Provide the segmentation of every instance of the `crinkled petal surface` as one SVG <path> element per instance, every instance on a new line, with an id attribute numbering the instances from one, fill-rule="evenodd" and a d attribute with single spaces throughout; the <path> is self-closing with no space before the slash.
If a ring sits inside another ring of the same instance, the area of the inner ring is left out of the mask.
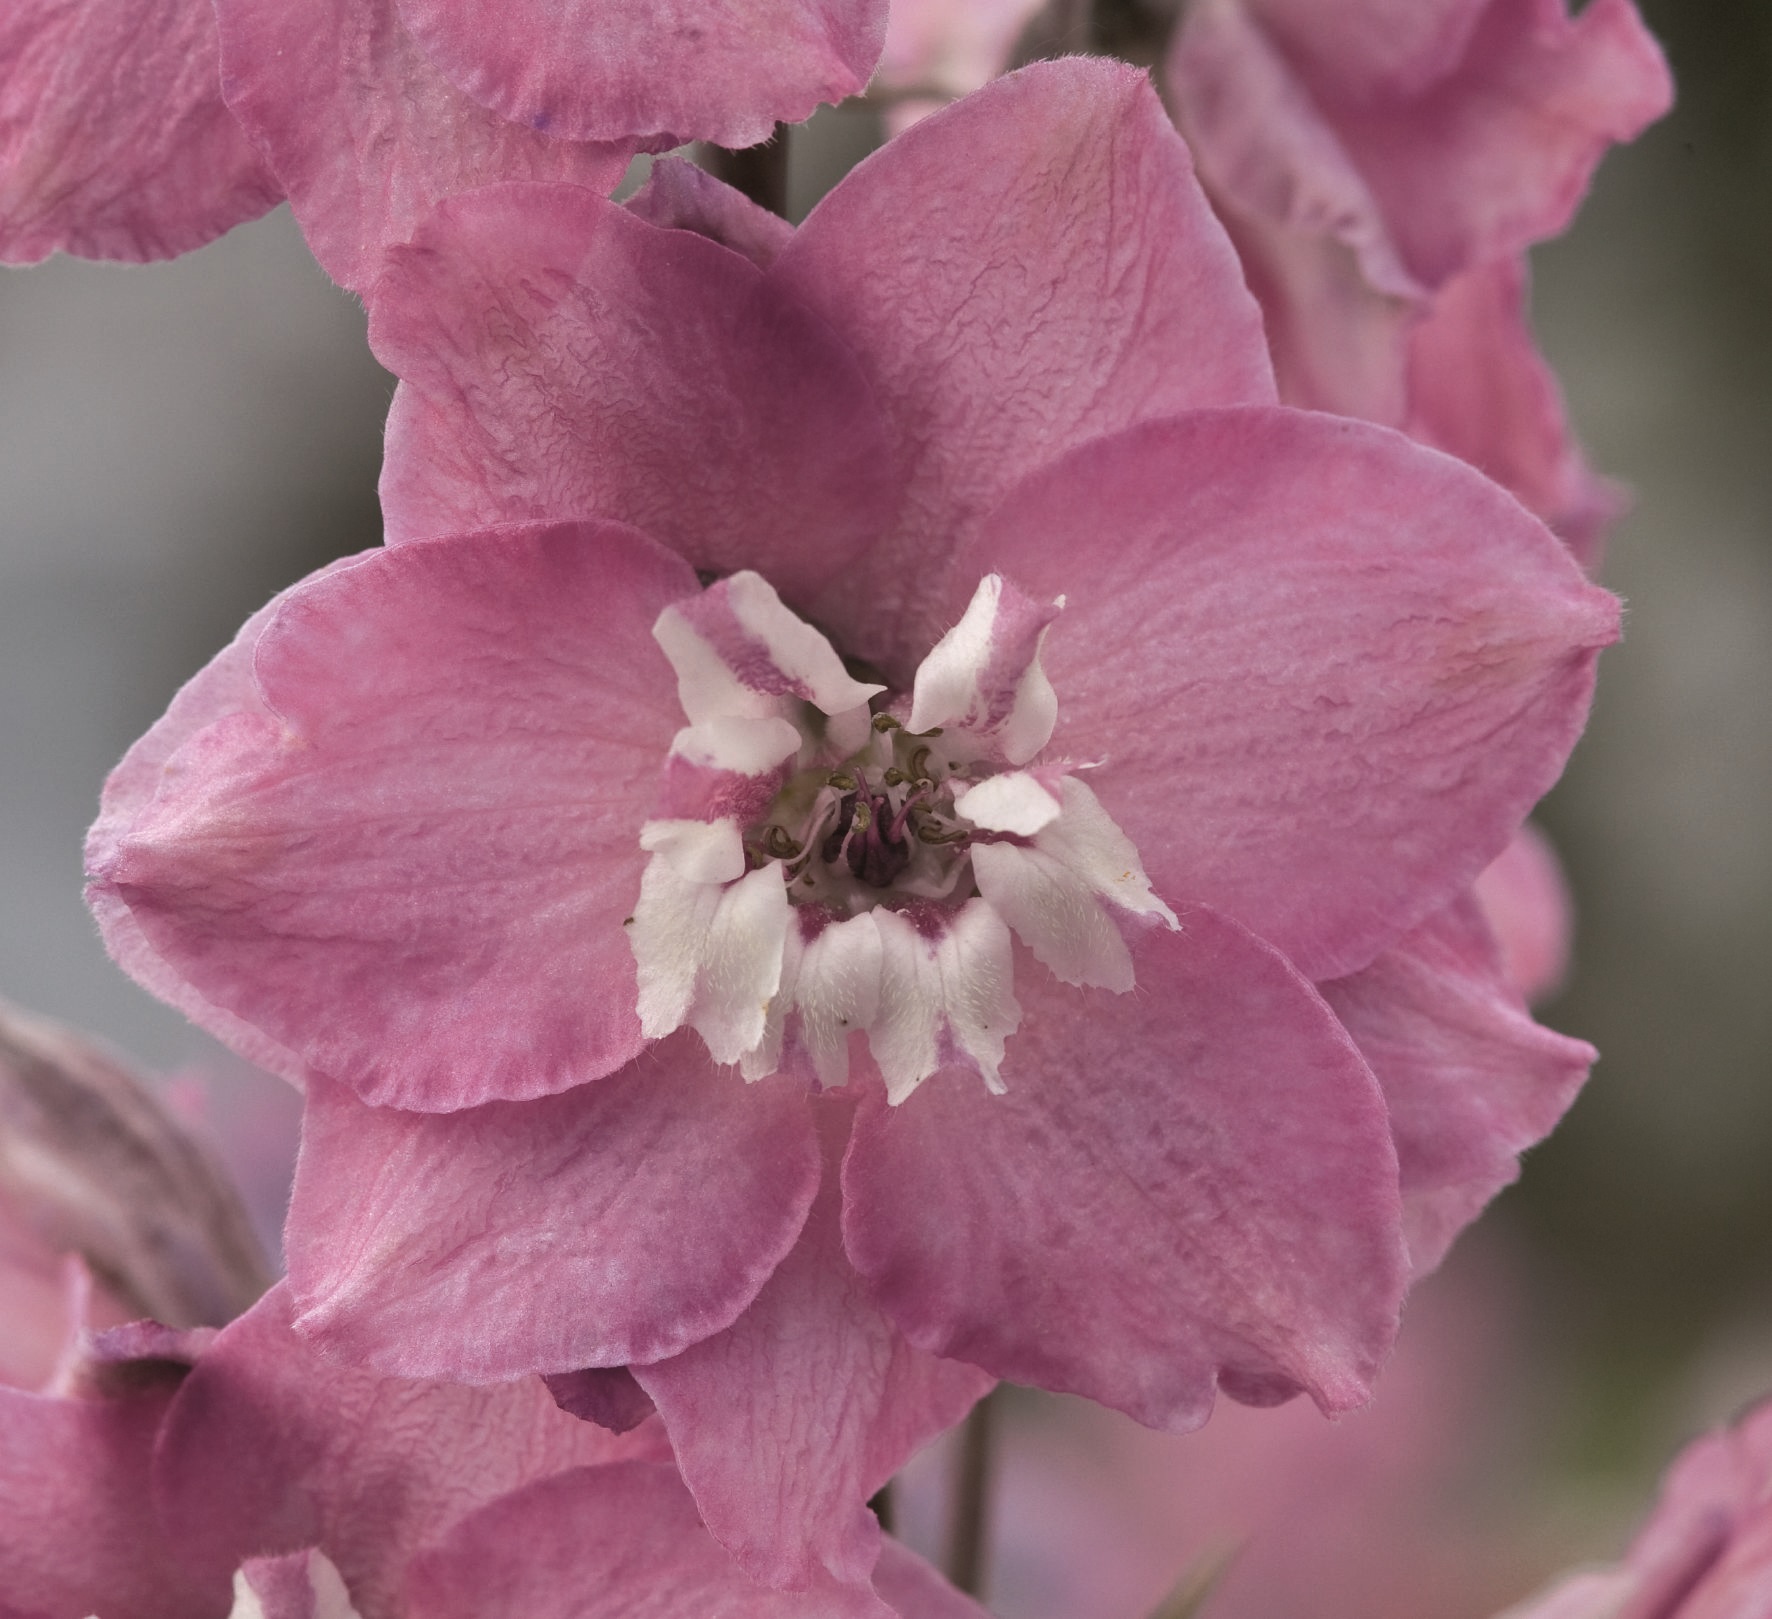
<path id="1" fill-rule="evenodd" d="M 174 1567 L 154 1517 L 148 1475 L 154 1440 L 167 1408 L 168 1390 L 160 1387 L 116 1399 L 63 1399 L 0 1388 L 0 1602 L 30 1619 L 81 1619 L 90 1614 L 141 1619 L 218 1619 L 228 1611 L 226 1576 L 205 1583 Z"/>
<path id="2" fill-rule="evenodd" d="M 867 1590 L 829 1586 L 802 1592 L 771 1591 L 753 1583 L 707 1534 L 676 1472 L 667 1466 L 634 1462 L 565 1472 L 497 1501 L 465 1521 L 414 1560 L 407 1582 L 405 1612 L 412 1619 L 580 1619 L 589 1613 L 639 1619 L 887 1619 L 893 1610 Z M 941 1608 L 897 1610 L 908 1619 L 945 1619 Z"/>
<path id="3" fill-rule="evenodd" d="M 554 1092 L 611 1071 L 640 1049 L 632 961 L 621 931 L 645 867 L 638 839 L 677 717 L 650 624 L 666 604 L 696 588 L 679 559 L 616 525 L 582 524 L 472 536 L 380 552 L 286 594 L 251 655 L 261 701 L 196 733 L 172 762 L 156 797 L 97 848 L 94 883 L 106 900 L 122 902 L 154 951 L 211 1003 L 223 1006 L 323 1073 L 384 1104 L 438 1109 Z"/>
<path id="4" fill-rule="evenodd" d="M 1325 998 L 1368 1060 L 1384 1092 L 1399 1157 L 1406 1234 L 1417 1274 L 1438 1266 L 1452 1240 L 1519 1171 L 1518 1155 L 1547 1135 L 1574 1099 L 1596 1055 L 1591 1047 L 1534 1023 L 1503 969 L 1501 958 L 1473 898 L 1457 901 L 1357 974 L 1321 986 Z"/>
<path id="5" fill-rule="evenodd" d="M 167 258 L 191 250 L 273 207 L 281 196 L 278 185 L 222 100 L 215 19 L 207 0 L 11 0 L 0 17 L 0 261 L 33 262 L 59 250 L 91 258 L 137 261 Z"/>
<path id="6" fill-rule="evenodd" d="M 898 491 L 878 414 L 854 361 L 821 322 L 772 285 L 743 256 L 689 230 L 662 230 L 577 186 L 513 185 L 486 188 L 445 202 L 407 248 L 396 251 L 371 298 L 370 339 L 379 357 L 404 380 L 392 411 L 382 493 L 391 542 L 521 518 L 605 517 L 633 523 L 707 570 L 757 569 L 788 599 L 801 599 L 853 560 L 889 520 Z"/>
<path id="7" fill-rule="evenodd" d="M 960 562 L 960 572 L 999 569 L 1034 596 L 1068 594 L 1066 609 L 1048 633 L 1042 660 L 1061 701 L 1054 753 L 1104 761 L 1089 785 L 1138 851 L 1159 897 L 1210 902 L 1279 947 L 1314 979 L 1352 972 L 1472 882 L 1559 773 L 1585 719 L 1598 650 L 1617 636 L 1617 601 L 1587 583 L 1552 536 L 1503 492 L 1458 463 L 1367 425 L 1279 409 L 1200 413 L 1100 440 L 1019 488 Z"/>
<path id="8" fill-rule="evenodd" d="M 928 1355 L 912 1346 L 875 1304 L 843 1253 L 837 1167 L 851 1110 L 845 1101 L 820 1102 L 827 1143 L 827 1175 L 800 1242 L 733 1326 L 671 1359 L 635 1369 L 665 1420 L 679 1464 L 710 1530 L 753 1576 L 770 1584 L 802 1588 L 832 1577 L 849 1585 L 866 1582 L 881 1550 L 880 1530 L 865 1503 L 921 1445 L 957 1422 L 993 1381 L 976 1367 Z"/>
<path id="9" fill-rule="evenodd" d="M 914 1343 L 1020 1382 L 1089 1396 L 1155 1426 L 1184 1429 L 1206 1420 L 1215 1389 L 1264 1404 L 1307 1389 L 1331 1411 L 1360 1404 L 1392 1338 L 1404 1280 L 1395 1161 L 1381 1098 L 1369 1070 L 1313 990 L 1271 949 L 1204 907 L 1187 907 L 1178 933 L 1150 931 L 1134 947 L 1138 994 L 1121 997 L 1050 983 L 1012 1044 L 1007 1096 L 989 1097 L 974 1077 L 944 1071 L 897 1110 L 865 1095 L 844 1170 L 846 1248 L 882 1306 Z"/>
<path id="10" fill-rule="evenodd" d="M 399 0 L 402 18 L 449 79 L 508 119 L 544 131 L 580 139 L 670 136 L 673 143 L 696 138 L 731 147 L 748 146 L 768 138 L 776 121 L 801 122 L 822 102 L 835 102 L 863 90 L 883 47 L 887 0 L 549 0 Z"/>
<path id="11" fill-rule="evenodd" d="M 168 1532 L 206 1576 L 224 1587 L 243 1557 L 320 1548 L 336 1566 L 365 1614 L 393 1613 L 402 1569 L 414 1551 L 476 1508 L 537 1478 L 579 1466 L 660 1453 L 656 1428 L 619 1439 L 558 1409 L 536 1378 L 483 1389 L 383 1378 L 324 1358 L 290 1329 L 291 1301 L 281 1286 L 225 1331 L 180 1388 L 155 1456 L 154 1491 Z"/>
<path id="12" fill-rule="evenodd" d="M 287 1234 L 291 1287 L 302 1308 L 299 1326 L 329 1350 L 397 1375 L 447 1376 L 476 1381 L 647 1361 L 676 1353 L 731 1324 L 794 1245 L 819 1181 L 817 1145 L 802 1093 L 785 1079 L 749 1086 L 709 1062 L 698 1039 L 687 1031 L 657 1045 L 619 1073 L 558 1097 L 439 1115 L 366 1108 L 341 1087 L 314 1085 Z"/>
<path id="13" fill-rule="evenodd" d="M 318 260 L 338 282 L 358 292 L 368 291 L 388 246 L 405 241 L 437 201 L 455 192 L 502 180 L 568 181 L 607 193 L 617 186 L 632 154 L 632 143 L 564 139 L 499 116 L 459 90 L 440 73 L 400 24 L 393 0 L 217 0 L 227 105 L 268 155 Z"/>
<path id="14" fill-rule="evenodd" d="M 887 417 L 893 455 L 909 481 L 896 527 L 850 573 L 823 609 L 849 652 L 873 658 L 901 680 L 960 613 L 932 616 L 954 547 L 1019 478 L 1077 444 L 1139 421 L 1196 407 L 1269 402 L 1275 395 L 1259 318 L 1233 251 L 1195 182 L 1187 152 L 1142 73 L 1095 57 L 1030 66 L 924 121 L 858 166 L 820 203 L 778 258 L 770 277 L 820 312 L 855 350 Z"/>
<path id="15" fill-rule="evenodd" d="M 765 209 L 685 158 L 665 154 L 654 161 L 644 185 L 624 204 L 632 214 L 659 228 L 692 231 L 740 253 L 762 269 L 767 269 L 793 235 L 793 228 L 784 218 Z"/>

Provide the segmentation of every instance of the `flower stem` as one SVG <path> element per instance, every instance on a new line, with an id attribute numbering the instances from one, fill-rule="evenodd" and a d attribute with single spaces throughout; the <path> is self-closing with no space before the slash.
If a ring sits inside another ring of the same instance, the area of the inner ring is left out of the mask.
<path id="1" fill-rule="evenodd" d="M 996 1395 L 994 1391 L 976 1403 L 962 1428 L 954 1485 L 954 1497 L 945 1562 L 949 1580 L 960 1590 L 979 1599 L 983 1597 L 988 1548 L 989 1498 L 992 1470 Z"/>
<path id="2" fill-rule="evenodd" d="M 785 218 L 788 204 L 788 153 L 789 125 L 778 123 L 772 137 L 762 144 L 737 150 L 719 147 L 710 148 L 709 170 L 716 176 L 765 209 Z"/>

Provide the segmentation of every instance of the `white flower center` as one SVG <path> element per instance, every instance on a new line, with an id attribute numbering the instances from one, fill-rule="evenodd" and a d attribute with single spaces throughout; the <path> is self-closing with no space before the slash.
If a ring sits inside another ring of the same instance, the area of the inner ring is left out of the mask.
<path id="1" fill-rule="evenodd" d="M 719 1062 L 737 1062 L 748 1079 L 801 1063 L 825 1086 L 847 1080 L 850 1034 L 863 1032 L 895 1104 L 944 1064 L 967 1064 L 997 1091 L 1005 1043 L 1021 1019 L 1013 991 L 1013 934 L 1063 981 L 1125 991 L 1134 983 L 1129 951 L 1108 908 L 1177 925 L 1172 912 L 1151 892 L 1136 851 L 1067 761 L 1035 762 L 1055 727 L 1058 701 L 1038 662 L 1046 629 L 1063 605 L 1037 606 L 994 575 L 982 580 L 966 613 L 918 667 L 908 708 L 884 702 L 885 688 L 852 680 L 826 639 L 788 610 L 760 576 L 741 572 L 661 615 L 654 632 L 673 664 L 689 725 L 676 736 L 666 771 L 666 817 L 646 823 L 640 838 L 651 859 L 631 926 L 643 1032 L 657 1038 L 688 1023 Z"/>

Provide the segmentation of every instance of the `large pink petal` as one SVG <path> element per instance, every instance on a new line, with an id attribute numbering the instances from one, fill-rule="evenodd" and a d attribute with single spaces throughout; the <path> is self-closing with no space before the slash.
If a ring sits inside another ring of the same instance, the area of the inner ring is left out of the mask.
<path id="1" fill-rule="evenodd" d="M 150 946 L 197 990 L 324 1073 L 382 1104 L 438 1108 L 554 1092 L 611 1071 L 640 1049 L 633 964 L 622 930 L 644 870 L 638 841 L 680 713 L 650 627 L 665 604 L 695 591 L 694 575 L 676 558 L 616 525 L 583 524 L 470 536 L 382 552 L 286 593 L 252 655 L 263 703 L 222 718 L 184 744 L 159 791 L 93 865 L 97 891 L 126 905 Z"/>
<path id="2" fill-rule="evenodd" d="M 884 661 L 900 679 L 946 624 L 929 619 L 953 548 L 1018 479 L 1083 441 L 1143 420 L 1201 406 L 1270 401 L 1274 390 L 1257 308 L 1245 289 L 1236 257 L 1193 177 L 1189 156 L 1142 73 L 1096 58 L 1034 65 L 923 121 L 858 167 L 817 207 L 779 258 L 770 275 L 823 314 L 855 349 L 887 415 L 894 456 L 909 478 L 907 501 L 894 533 L 848 576 L 833 605 L 850 650 Z"/>
<path id="3" fill-rule="evenodd" d="M 1596 565 L 1605 530 L 1622 509 L 1621 494 L 1592 472 L 1571 433 L 1557 379 L 1535 346 L 1526 315 L 1526 268 L 1523 260 L 1503 259 L 1453 278 L 1437 295 L 1426 318 L 1409 333 L 1407 371 L 1409 411 L 1406 427 L 1412 436 L 1461 457 L 1507 487 L 1560 534 L 1578 560 L 1590 570 Z"/>
<path id="4" fill-rule="evenodd" d="M 89 875 L 103 871 L 116 859 L 121 843 L 163 790 L 172 797 L 191 789 L 184 745 L 211 726 L 236 714 L 270 718 L 252 669 L 258 641 L 281 607 L 280 596 L 249 617 L 232 642 L 179 690 L 166 712 L 126 753 L 104 783 L 98 816 L 85 841 L 85 867 Z M 111 956 L 143 987 L 184 1013 L 255 1065 L 295 1079 L 304 1071 L 300 1057 L 257 1027 L 203 997 L 174 965 L 161 957 L 145 936 L 126 902 L 101 882 L 90 882 L 85 894 Z M 323 579 L 362 560 L 355 556 L 330 563 L 311 578 Z"/>
<path id="5" fill-rule="evenodd" d="M 1551 535 L 1503 492 L 1459 463 L 1368 425 L 1279 409 L 1203 413 L 1100 440 L 1017 490 L 961 564 L 970 577 L 998 569 L 1034 598 L 1068 595 L 1042 656 L 1060 703 L 1053 753 L 1103 763 L 1090 785 L 1136 846 L 1159 896 L 1210 902 L 1278 946 L 1314 979 L 1353 972 L 1471 882 L 1555 779 L 1585 720 L 1597 651 L 1617 636 L 1617 602 L 1587 583 Z"/>
<path id="6" fill-rule="evenodd" d="M 987 1612 L 969 1597 L 955 1589 L 937 1571 L 898 1542 L 889 1538 L 885 1539 L 874 1575 L 874 1589 L 902 1619 L 988 1619 Z"/>
<path id="7" fill-rule="evenodd" d="M 1407 265 L 1430 286 L 1489 259 L 1507 256 L 1566 228 L 1600 158 L 1613 143 L 1631 139 L 1667 110 L 1673 94 L 1666 64 L 1630 0 L 1595 0 L 1571 20 L 1565 0 L 1487 0 L 1455 61 L 1422 62 L 1382 86 L 1362 82 L 1344 69 L 1345 58 L 1304 66 L 1303 77 L 1351 157 L 1377 196 Z M 1396 0 L 1363 0 L 1355 11 L 1379 12 L 1386 27 L 1400 8 Z M 1471 14 L 1473 0 L 1441 0 L 1426 9 Z M 1287 11 L 1329 20 L 1324 10 L 1285 0 Z M 1323 32 L 1352 37 L 1340 12 Z"/>
<path id="8" fill-rule="evenodd" d="M 833 1587 L 790 1593 L 759 1588 L 716 1544 L 698 1521 L 694 1504 L 672 1468 L 633 1461 L 622 1465 L 579 1469 L 536 1483 L 485 1508 L 456 1527 L 414 1561 L 406 1584 L 409 1619 L 582 1619 L 589 1614 L 669 1619 L 886 1619 L 892 1611 L 868 1590 Z"/>
<path id="9" fill-rule="evenodd" d="M 1007 1379 L 1090 1396 L 1158 1427 L 1187 1428 L 1206 1420 L 1216 1384 L 1234 1396 L 1264 1404 L 1307 1389 L 1330 1411 L 1360 1405 L 1394 1333 L 1406 1266 L 1400 1234 L 1396 1163 L 1381 1097 L 1370 1072 L 1315 992 L 1271 949 L 1206 908 L 1185 908 L 1180 933 L 1149 932 L 1134 947 L 1138 990 L 1122 996 L 1049 982 L 1009 1048 L 1003 1097 L 950 1069 L 894 1110 L 877 1093 L 865 1098 L 844 1171 L 846 1245 L 882 1305 L 912 1340 L 933 1353 L 968 1359 Z"/>
<path id="10" fill-rule="evenodd" d="M 1545 1137 L 1572 1103 L 1596 1055 L 1592 1047 L 1534 1023 L 1504 972 L 1499 954 L 1474 900 L 1467 897 L 1446 908 L 1358 974 L 1320 986 L 1325 997 L 1369 1062 L 1385 1094 L 1399 1157 L 1405 1228 L 1417 1274 L 1437 1267 L 1454 1238 L 1519 1171 L 1519 1154 Z"/>
<path id="11" fill-rule="evenodd" d="M 563 180 L 609 192 L 621 181 L 633 146 L 560 139 L 489 111 L 446 80 L 402 28 L 392 0 L 216 0 L 228 106 L 267 154 L 321 265 L 343 285 L 363 293 L 378 273 L 386 247 L 405 241 L 437 201 L 457 191 L 501 180 Z"/>
<path id="12" fill-rule="evenodd" d="M 570 138 L 593 139 L 667 136 L 671 143 L 698 138 L 731 147 L 749 146 L 768 138 L 776 122 L 802 122 L 823 102 L 836 102 L 864 88 L 883 47 L 887 0 L 651 0 L 643 6 L 628 0 L 399 0 L 402 19 L 452 81 L 509 119 Z"/>
<path id="13" fill-rule="evenodd" d="M 1558 856 L 1548 837 L 1528 822 L 1476 881 L 1472 892 L 1495 936 L 1506 977 L 1525 1002 L 1535 1002 L 1554 993 L 1564 979 L 1570 959 L 1574 921 L 1573 903 Z"/>
<path id="14" fill-rule="evenodd" d="M 802 1093 L 785 1077 L 752 1085 L 710 1063 L 695 1036 L 685 1032 L 658 1045 L 619 1073 L 556 1097 L 437 1115 L 366 1108 L 343 1087 L 313 1085 L 287 1235 L 291 1285 L 302 1306 L 301 1328 L 333 1351 L 399 1375 L 446 1376 L 476 1381 L 647 1361 L 675 1354 L 733 1322 L 796 1242 L 818 1183 L 817 1149 Z"/>
<path id="15" fill-rule="evenodd" d="M 763 208 L 696 165 L 680 157 L 665 155 L 654 161 L 646 182 L 625 204 L 629 211 L 655 227 L 693 231 L 738 252 L 762 269 L 770 265 L 793 236 L 793 228 L 785 219 Z"/>
<path id="16" fill-rule="evenodd" d="M 828 1171 L 799 1243 L 733 1326 L 668 1360 L 634 1369 L 665 1420 L 676 1455 L 708 1528 L 752 1575 L 770 1584 L 801 1588 L 831 1576 L 848 1585 L 866 1582 L 880 1553 L 881 1531 L 865 1503 L 925 1442 L 952 1425 L 990 1388 L 993 1379 L 973 1366 L 936 1358 L 911 1346 L 878 1307 L 843 1253 L 837 1166 L 851 1110 L 845 1101 L 823 1103 Z"/>
<path id="17" fill-rule="evenodd" d="M 30 263 L 58 250 L 93 258 L 139 261 L 167 258 L 193 249 L 275 206 L 281 190 L 222 100 L 215 20 L 207 0 L 11 0 L 0 15 L 0 261 Z"/>
<path id="18" fill-rule="evenodd" d="M 474 1509 L 529 1482 L 573 1467 L 659 1453 L 659 1434 L 648 1429 L 620 1439 L 559 1410 L 536 1378 L 485 1389 L 383 1378 L 327 1360 L 292 1331 L 287 1290 L 280 1286 L 220 1335 L 176 1395 L 155 1455 L 154 1488 L 166 1527 L 195 1568 L 224 1583 L 242 1558 L 318 1547 L 334 1562 L 363 1613 L 393 1613 L 402 1569 L 414 1551 Z"/>
<path id="19" fill-rule="evenodd" d="M 155 1519 L 148 1483 L 154 1440 L 167 1409 L 168 1390 L 158 1386 L 144 1393 L 105 1399 L 62 1399 L 0 1388 L 0 1603 L 34 1619 L 82 1619 L 90 1613 L 127 1619 L 219 1619 L 229 1611 L 227 1577 L 203 1583 L 175 1565 Z"/>
<path id="20" fill-rule="evenodd" d="M 694 232 L 659 229 L 580 187 L 516 185 L 487 188 L 444 203 L 408 248 L 396 251 L 371 300 L 370 338 L 380 359 L 404 379 L 391 416 L 382 496 L 393 541 L 519 518 L 599 516 L 633 523 L 705 569 L 757 568 L 789 598 L 802 597 L 843 567 L 888 521 L 898 490 L 874 404 L 854 362 L 821 322 L 765 281 L 754 264 Z"/>

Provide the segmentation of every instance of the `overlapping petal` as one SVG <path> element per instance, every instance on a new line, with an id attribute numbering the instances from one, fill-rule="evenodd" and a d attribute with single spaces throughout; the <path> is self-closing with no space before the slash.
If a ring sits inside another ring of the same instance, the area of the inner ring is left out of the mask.
<path id="1" fill-rule="evenodd" d="M 1090 784 L 1138 849 L 1157 894 L 1212 903 L 1278 946 L 1314 979 L 1355 970 L 1474 880 L 1558 774 L 1585 718 L 1597 651 L 1617 636 L 1617 602 L 1585 581 L 1550 535 L 1502 492 L 1464 467 L 1377 428 L 1292 412 L 1201 412 L 1100 440 L 1023 485 L 997 513 L 966 561 L 1003 572 L 1033 595 L 1068 593 L 1066 610 L 1047 637 L 1043 662 L 1062 699 L 1055 751 L 1103 762 Z"/>
<path id="2" fill-rule="evenodd" d="M 687 1031 L 659 1045 L 617 1074 L 555 1097 L 434 1115 L 365 1107 L 341 1087 L 313 1084 L 286 1242 L 301 1328 L 331 1349 L 393 1375 L 458 1377 L 476 1381 L 657 1360 L 725 1328 L 748 1305 L 798 1238 L 818 1182 L 818 1151 L 801 1092 L 785 1077 L 751 1086 L 712 1065 Z"/>
<path id="3" fill-rule="evenodd" d="M 1437 1266 L 1453 1239 L 1519 1171 L 1518 1155 L 1547 1135 L 1574 1099 L 1596 1055 L 1591 1047 L 1533 1022 L 1511 980 L 1474 900 L 1467 897 L 1449 906 L 1359 973 L 1321 986 L 1325 997 L 1370 1064 L 1385 1094 L 1399 1161 L 1406 1233 L 1417 1274 Z"/>
<path id="4" fill-rule="evenodd" d="M 1403 1283 L 1395 1161 L 1382 1101 L 1369 1071 L 1318 997 L 1276 953 L 1204 907 L 1188 907 L 1179 932 L 1150 931 L 1134 947 L 1140 994 L 1133 1000 L 1051 984 L 1016 1038 L 1008 1095 L 995 1098 L 950 1072 L 925 1083 L 911 1106 L 889 1112 L 879 1096 L 865 1096 L 844 1170 L 846 1248 L 880 1303 L 913 1343 L 1014 1380 L 1088 1395 L 1158 1427 L 1185 1428 L 1206 1420 L 1216 1387 L 1260 1404 L 1307 1389 L 1329 1410 L 1359 1405 L 1390 1341 Z"/>
<path id="5" fill-rule="evenodd" d="M 1192 180 L 1189 160 L 1142 73 L 1098 58 L 1030 66 L 928 119 L 865 161 L 820 203 L 778 258 L 770 278 L 822 315 L 855 351 L 886 416 L 892 454 L 905 480 L 905 500 L 892 533 L 872 549 L 821 611 L 831 617 L 848 648 L 902 677 L 947 623 L 928 622 L 954 547 L 1019 478 L 1081 442 L 1132 423 L 1197 407 L 1268 402 L 1274 393 L 1258 316 L 1233 253 Z"/>
<path id="6" fill-rule="evenodd" d="M 140 261 L 167 258 L 194 249 L 277 204 L 279 185 L 222 100 L 215 17 L 203 0 L 17 0 L 0 15 L 0 261 L 30 263 L 59 250 L 91 258 Z"/>
<path id="7" fill-rule="evenodd" d="M 777 121 L 800 122 L 822 102 L 835 102 L 863 89 L 883 46 L 887 0 L 651 0 L 643 6 L 608 0 L 399 0 L 402 20 L 445 74 L 463 90 L 516 123 L 577 140 L 669 136 L 668 145 L 695 138 L 741 148 L 766 139 Z"/>
<path id="8" fill-rule="evenodd" d="M 312 1067 L 385 1104 L 444 1108 L 556 1091 L 611 1071 L 640 1049 L 631 960 L 621 930 L 645 864 L 637 841 L 676 720 L 650 626 L 663 606 L 695 588 L 681 561 L 614 525 L 566 525 L 380 552 L 288 592 L 251 649 L 256 696 L 189 737 L 163 771 L 158 793 L 124 823 L 121 803 L 94 841 L 92 875 L 107 917 L 120 902 L 154 951 L 209 1003 L 221 1005 Z M 213 710 L 238 676 L 239 650 L 188 708 Z"/>
<path id="9" fill-rule="evenodd" d="M 577 186 L 496 186 L 450 200 L 392 261 L 371 297 L 370 339 L 379 357 L 404 380 L 392 413 L 382 495 L 391 541 L 448 533 L 510 519 L 594 516 L 630 522 L 713 571 L 755 568 L 789 598 L 804 598 L 857 556 L 889 518 L 897 494 L 877 412 L 854 361 L 821 322 L 766 281 L 753 263 L 693 232 L 659 229 Z"/>
<path id="10" fill-rule="evenodd" d="M 735 1324 L 672 1358 L 635 1369 L 671 1431 L 679 1465 L 711 1532 L 752 1574 L 768 1583 L 804 1589 L 832 1577 L 850 1585 L 867 1581 L 882 1550 L 879 1526 L 863 1504 L 927 1441 L 953 1424 L 992 1386 L 990 1376 L 974 1367 L 914 1349 L 880 1310 L 843 1252 L 837 1168 L 852 1109 L 843 1101 L 819 1103 L 829 1168 L 799 1243 Z"/>
<path id="11" fill-rule="evenodd" d="M 1527 823 L 1498 858 L 1479 876 L 1472 892 L 1495 936 L 1506 977 L 1529 1004 L 1550 995 L 1560 987 L 1569 965 L 1574 925 L 1573 904 L 1566 879 L 1553 845 L 1533 824 Z"/>
<path id="12" fill-rule="evenodd" d="M 490 111 L 448 81 L 404 28 L 392 0 L 220 0 L 215 7 L 228 107 L 266 154 L 319 261 L 336 280 L 355 291 L 367 292 L 389 246 L 405 241 L 435 204 L 458 190 L 503 180 L 569 181 L 607 193 L 618 184 L 632 154 L 634 142 L 620 137 L 594 142 L 559 136 Z"/>

